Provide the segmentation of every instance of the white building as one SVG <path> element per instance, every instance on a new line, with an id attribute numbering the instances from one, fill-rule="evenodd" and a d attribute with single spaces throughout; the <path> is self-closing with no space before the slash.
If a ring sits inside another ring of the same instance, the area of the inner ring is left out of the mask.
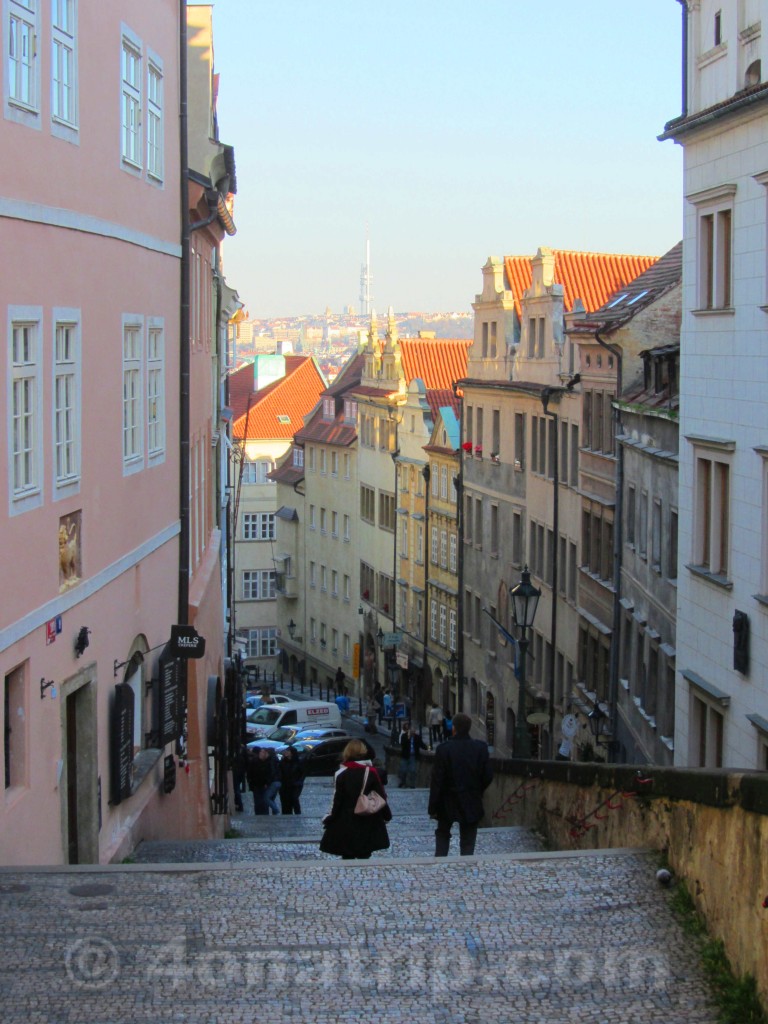
<path id="1" fill-rule="evenodd" d="M 768 23 L 768 0 L 744 0 L 726 4 L 718 0 L 689 0 L 685 6 L 683 114 L 666 124 L 662 139 L 673 139 L 684 147 L 684 242 L 681 388 L 676 724 L 675 763 L 682 765 L 768 769 L 768 378 L 765 347 L 768 305 L 768 85 L 761 82 L 762 22 Z"/>

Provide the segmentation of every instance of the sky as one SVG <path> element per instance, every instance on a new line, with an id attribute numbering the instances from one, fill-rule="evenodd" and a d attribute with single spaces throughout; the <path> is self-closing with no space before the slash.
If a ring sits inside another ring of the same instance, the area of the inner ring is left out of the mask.
<path id="1" fill-rule="evenodd" d="M 490 255 L 533 254 L 541 247 L 661 256 L 682 237 L 682 152 L 674 143 L 656 141 L 666 122 L 681 113 L 681 5 L 675 0 L 533 0 L 214 0 L 214 63 L 220 76 L 218 112 L 220 141 L 235 147 L 237 186 L 234 214 L 238 234 L 224 243 L 224 273 L 253 318 L 360 310 L 360 272 L 370 237 L 373 306 L 379 311 L 468 312 L 482 285 L 481 268 Z"/>

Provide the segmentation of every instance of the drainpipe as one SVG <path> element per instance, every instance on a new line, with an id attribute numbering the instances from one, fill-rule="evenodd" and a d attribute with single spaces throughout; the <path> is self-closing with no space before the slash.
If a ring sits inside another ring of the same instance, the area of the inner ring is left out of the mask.
<path id="1" fill-rule="evenodd" d="M 187 624 L 189 610 L 190 509 L 189 489 L 190 483 L 190 240 L 188 169 L 187 52 L 187 0 L 179 0 L 179 105 L 181 233 L 179 355 L 180 363 L 179 429 L 180 433 L 179 510 L 178 624 Z"/>
<path id="2" fill-rule="evenodd" d="M 464 545 L 463 541 L 464 527 L 464 457 L 461 445 L 464 437 L 464 408 L 463 395 L 458 395 L 458 385 L 454 384 L 454 393 L 459 400 L 459 423 L 460 427 L 459 438 L 459 472 L 454 478 L 457 495 L 457 555 L 458 559 L 457 632 L 457 680 L 458 692 L 457 696 L 458 710 L 463 713 L 464 709 L 464 599 Z"/>
<path id="3" fill-rule="evenodd" d="M 616 448 L 616 469 L 613 549 L 613 582 L 614 590 L 611 643 L 609 661 L 609 725 L 611 739 L 609 745 L 609 759 L 615 759 L 618 752 L 618 740 L 617 735 L 618 719 L 619 640 L 621 627 L 620 606 L 621 590 L 623 495 L 624 469 L 624 448 L 615 440 L 621 432 L 620 409 L 614 404 L 613 413 L 614 441 Z M 610 344 L 600 337 L 599 329 L 594 332 L 595 340 L 617 359 L 616 383 L 616 400 L 622 393 L 623 368 L 622 353 L 620 349 Z"/>
<path id="4" fill-rule="evenodd" d="M 553 449 L 553 544 L 552 573 L 551 642 L 552 654 L 548 684 L 549 717 L 548 728 L 549 734 L 548 753 L 549 759 L 554 759 L 554 722 L 555 676 L 557 656 L 557 649 L 559 534 L 559 417 L 557 413 L 549 411 L 548 406 L 553 391 L 557 392 L 558 401 L 562 390 L 545 387 L 541 394 L 541 399 L 544 415 L 551 418 L 555 435 Z"/>
<path id="5" fill-rule="evenodd" d="M 687 0 L 677 0 L 681 4 L 682 24 L 682 58 L 681 62 L 682 72 L 681 92 L 682 112 L 682 116 L 687 116 L 688 112 L 688 17 Z"/>
<path id="6" fill-rule="evenodd" d="M 422 556 L 425 569 L 425 579 L 423 619 L 422 623 L 423 645 L 424 653 L 423 657 L 424 667 L 426 668 L 427 663 L 429 636 L 428 630 L 429 618 L 429 605 L 430 595 L 429 582 L 430 566 L 428 554 L 429 548 L 429 509 L 431 468 L 428 461 L 422 468 L 421 472 L 425 483 L 425 511 L 422 547 Z M 443 704 L 443 694 L 439 699 Z"/>

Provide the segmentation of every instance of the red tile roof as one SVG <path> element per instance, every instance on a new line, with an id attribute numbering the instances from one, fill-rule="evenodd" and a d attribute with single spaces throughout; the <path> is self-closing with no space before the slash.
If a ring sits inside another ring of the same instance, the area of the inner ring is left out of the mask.
<path id="1" fill-rule="evenodd" d="M 292 439 L 295 432 L 303 426 L 303 419 L 315 406 L 327 385 L 312 356 L 287 356 L 285 360 L 286 370 L 285 376 L 257 391 L 253 391 L 254 371 L 253 364 L 248 364 L 229 376 L 230 404 L 233 410 L 232 436 L 242 439 L 247 431 L 248 438 L 281 439 Z M 285 418 L 288 422 L 281 422 L 281 418 Z"/>
<path id="2" fill-rule="evenodd" d="M 570 311 L 576 299 L 580 299 L 588 312 L 599 309 L 614 292 L 629 283 L 655 263 L 659 257 L 582 252 L 552 249 L 555 259 L 554 282 L 564 286 L 565 311 Z M 504 262 L 508 288 L 513 291 L 515 306 L 518 316 L 522 316 L 521 303 L 523 292 L 531 286 L 532 278 L 531 256 L 506 256 Z"/>
<path id="3" fill-rule="evenodd" d="M 465 376 L 467 369 L 468 351 L 472 344 L 472 339 L 451 339 L 399 338 L 403 373 L 408 383 L 417 378 L 421 379 L 428 390 L 437 389 L 450 390 L 455 381 Z"/>
<path id="4" fill-rule="evenodd" d="M 442 407 L 451 407 L 458 418 L 460 414 L 460 405 L 459 400 L 452 389 L 428 389 L 425 396 L 431 410 L 433 422 L 437 421 L 439 410 Z"/>

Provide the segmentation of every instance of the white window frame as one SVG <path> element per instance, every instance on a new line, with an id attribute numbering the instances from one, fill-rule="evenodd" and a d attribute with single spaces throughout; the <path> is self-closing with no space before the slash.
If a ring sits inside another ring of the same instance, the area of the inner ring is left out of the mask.
<path id="1" fill-rule="evenodd" d="M 435 599 L 431 599 L 430 604 L 430 636 L 432 640 L 437 640 L 437 618 L 438 614 L 437 607 L 437 602 Z"/>
<path id="2" fill-rule="evenodd" d="M 148 180 L 161 184 L 164 179 L 164 90 L 163 61 L 154 53 L 148 50 L 147 59 L 147 96 L 146 118 L 147 122 L 146 137 L 146 164 Z"/>
<path id="3" fill-rule="evenodd" d="M 53 499 L 56 500 L 79 493 L 81 478 L 82 404 L 81 310 L 65 308 L 54 308 L 52 315 L 52 406 L 51 414 L 52 436 Z M 66 337 L 67 351 L 61 349 Z"/>
<path id="4" fill-rule="evenodd" d="M 243 570 L 241 580 L 243 601 L 263 601 L 274 600 L 276 596 L 276 571 L 272 569 L 254 569 L 250 570 Z"/>
<path id="5" fill-rule="evenodd" d="M 439 643 L 445 647 L 447 640 L 447 607 L 443 604 L 439 604 Z"/>
<path id="6" fill-rule="evenodd" d="M 159 464 L 165 461 L 166 453 L 166 414 L 165 391 L 165 339 L 163 318 L 149 317 L 147 321 L 147 353 L 146 357 L 147 391 L 147 445 L 148 463 L 152 465 Z"/>
<path id="7" fill-rule="evenodd" d="M 276 540 L 276 516 L 274 512 L 250 512 L 243 513 L 242 536 L 243 540 L 262 542 Z"/>
<path id="8" fill-rule="evenodd" d="M 143 64 L 144 60 L 142 42 L 127 26 L 123 25 L 121 36 L 120 81 L 120 146 L 121 164 L 124 169 L 140 173 L 142 169 L 143 143 L 142 139 L 143 73 Z"/>
<path id="9" fill-rule="evenodd" d="M 448 563 L 448 535 L 446 530 L 440 530 L 440 568 L 446 568 Z"/>
<path id="10" fill-rule="evenodd" d="M 440 468 L 440 496 L 441 500 L 447 501 L 448 497 L 448 469 L 446 465 L 442 465 Z"/>
<path id="11" fill-rule="evenodd" d="M 350 541 L 350 516 L 347 514 L 343 514 L 343 541 L 349 543 Z"/>
<path id="12" fill-rule="evenodd" d="M 309 585 L 312 589 L 316 588 L 316 564 L 314 561 L 310 561 L 309 566 Z"/>
<path id="13" fill-rule="evenodd" d="M 430 552 L 430 560 L 433 565 L 438 565 L 438 529 L 435 525 L 431 527 Z"/>
<path id="14" fill-rule="evenodd" d="M 337 598 L 338 596 L 338 571 L 332 568 L 331 573 L 331 596 Z"/>
<path id="15" fill-rule="evenodd" d="M 455 651 L 457 642 L 457 610 L 454 608 L 449 608 L 449 623 L 448 644 L 450 651 Z"/>
<path id="16" fill-rule="evenodd" d="M 43 499 L 43 477 L 42 350 L 43 316 L 41 307 L 13 306 L 8 308 L 7 423 L 9 481 L 9 511 L 12 516 L 39 506 Z M 28 331 L 28 350 L 24 352 L 18 349 L 15 342 L 19 330 Z M 19 425 L 25 435 L 23 450 L 17 447 L 16 440 L 19 436 Z M 17 480 L 17 467 L 25 466 L 23 480 Z"/>
<path id="17" fill-rule="evenodd" d="M 449 568 L 452 573 L 457 573 L 457 557 L 458 551 L 457 538 L 457 534 L 451 533 L 449 537 Z"/>
<path id="18" fill-rule="evenodd" d="M 351 598 L 351 578 L 349 575 L 345 574 L 343 578 L 343 600 L 346 602 L 350 602 Z"/>
<path id="19" fill-rule="evenodd" d="M 732 454 L 735 449 L 735 442 L 687 437 L 693 448 L 693 531 L 690 569 L 715 580 L 727 581 L 730 574 L 730 542 L 731 530 L 730 510 L 733 485 L 732 472 Z M 724 482 L 726 492 L 724 497 L 723 492 Z"/>
<path id="20" fill-rule="evenodd" d="M 293 466 L 299 468 L 303 468 L 304 464 L 304 449 L 297 446 L 293 448 L 293 458 L 292 462 Z"/>
<path id="21" fill-rule="evenodd" d="M 52 0 L 51 5 L 51 131 L 55 136 L 74 142 L 78 141 L 79 103 L 78 49 L 78 0 Z"/>
<path id="22" fill-rule="evenodd" d="M 40 116 L 41 76 L 38 41 L 40 37 L 40 0 L 27 0 L 23 4 L 17 0 L 4 0 L 3 10 L 5 47 L 3 66 L 4 100 L 4 114 L 6 119 L 41 130 Z M 13 92 L 11 84 L 12 64 L 18 57 L 17 72 L 13 77 Z M 15 56 L 10 55 L 12 42 L 16 44 Z"/>
<path id="23" fill-rule="evenodd" d="M 736 184 L 729 183 L 687 195 L 686 199 L 696 208 L 696 263 L 697 307 L 693 314 L 706 314 L 731 312 L 733 308 L 733 281 L 735 221 L 735 206 Z M 728 223 L 726 232 L 726 218 Z"/>
<path id="24" fill-rule="evenodd" d="M 130 475 L 144 468 L 144 387 L 143 378 L 144 322 L 143 317 L 133 314 L 127 314 L 122 317 L 122 389 L 121 415 L 122 439 L 121 443 L 123 475 Z"/>

